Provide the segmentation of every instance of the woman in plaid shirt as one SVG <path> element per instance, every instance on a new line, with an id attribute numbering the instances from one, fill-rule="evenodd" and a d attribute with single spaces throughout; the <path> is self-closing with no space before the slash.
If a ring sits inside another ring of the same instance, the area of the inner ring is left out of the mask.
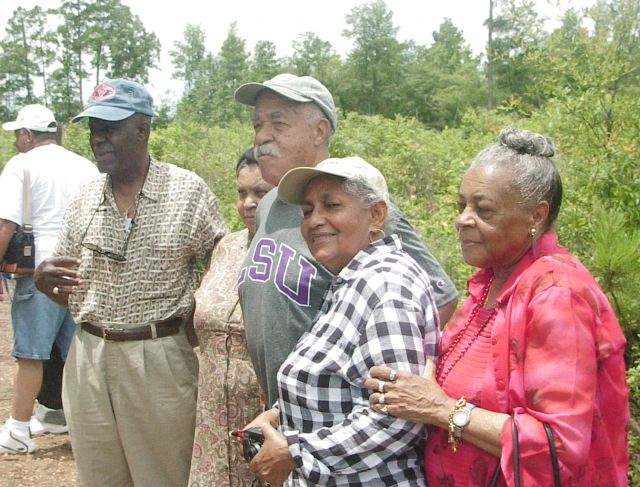
<path id="1" fill-rule="evenodd" d="M 435 303 L 427 274 L 402 248 L 402 240 L 396 235 L 384 236 L 389 197 L 386 183 L 380 172 L 359 157 L 342 159 L 327 159 L 314 168 L 295 168 L 285 175 L 278 188 L 279 198 L 288 203 L 301 205 L 303 213 L 301 232 L 313 256 L 335 275 L 317 319 L 301 339 L 278 373 L 279 395 L 278 406 L 256 418 L 252 425 L 262 425 L 265 442 L 250 466 L 262 481 L 272 485 L 425 486 L 420 445 L 423 434 L 422 426 L 374 410 L 367 401 L 371 392 L 364 385 L 370 366 L 383 365 L 417 374 L 423 373 L 427 357 L 434 359 L 438 337 L 438 322 Z M 279 419 L 279 432 L 272 427 Z"/>

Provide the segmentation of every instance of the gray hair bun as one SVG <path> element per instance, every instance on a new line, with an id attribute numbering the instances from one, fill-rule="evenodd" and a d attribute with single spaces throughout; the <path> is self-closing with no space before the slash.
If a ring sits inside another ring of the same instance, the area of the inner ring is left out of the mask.
<path id="1" fill-rule="evenodd" d="M 547 136 L 525 130 L 521 130 L 510 126 L 502 129 L 499 135 L 499 145 L 512 149 L 521 154 L 528 154 L 536 156 L 552 157 L 555 153 L 555 148 L 552 140 Z"/>

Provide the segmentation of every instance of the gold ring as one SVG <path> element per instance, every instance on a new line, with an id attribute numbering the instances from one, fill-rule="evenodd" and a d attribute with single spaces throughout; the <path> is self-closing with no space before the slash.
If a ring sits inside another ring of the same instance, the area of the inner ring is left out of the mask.
<path id="1" fill-rule="evenodd" d="M 59 293 L 59 289 L 57 286 L 53 288 L 52 293 L 58 295 Z"/>
<path id="2" fill-rule="evenodd" d="M 388 409 L 386 405 L 385 405 L 383 406 L 382 406 L 380 410 L 385 414 L 388 414 Z"/>
<path id="3" fill-rule="evenodd" d="M 396 379 L 397 371 L 394 369 L 392 369 L 390 373 L 390 377 L 389 378 L 390 381 L 394 381 Z"/>
<path id="4" fill-rule="evenodd" d="M 383 380 L 379 380 L 378 385 L 378 392 L 383 393 L 384 393 L 384 389 L 385 383 Z"/>
<path id="5" fill-rule="evenodd" d="M 378 400 L 379 404 L 385 404 L 385 396 L 384 394 L 380 394 L 379 398 Z"/>

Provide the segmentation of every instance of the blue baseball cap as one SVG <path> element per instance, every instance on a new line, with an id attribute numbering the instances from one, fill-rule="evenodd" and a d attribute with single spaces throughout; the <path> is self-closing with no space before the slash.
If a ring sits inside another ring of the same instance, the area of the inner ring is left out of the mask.
<path id="1" fill-rule="evenodd" d="M 115 79 L 113 80 L 108 80 L 96 86 L 89 100 L 88 107 L 81 113 L 73 118 L 71 122 L 76 122 L 82 118 L 95 118 L 110 121 L 120 121 L 130 117 L 135 113 L 138 113 L 152 117 L 153 115 L 153 99 L 147 90 L 140 84 L 136 82 L 124 79 Z"/>

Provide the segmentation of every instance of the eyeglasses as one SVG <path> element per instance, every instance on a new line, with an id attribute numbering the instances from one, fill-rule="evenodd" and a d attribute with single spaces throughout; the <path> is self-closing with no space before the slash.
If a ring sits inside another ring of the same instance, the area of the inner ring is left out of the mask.
<path id="1" fill-rule="evenodd" d="M 87 227 L 81 239 L 81 246 L 95 252 L 114 260 L 120 262 L 126 261 L 126 252 L 135 224 L 135 213 L 130 224 L 122 248 L 117 251 L 108 250 L 103 248 L 97 244 L 85 241 L 90 228 L 98 212 L 106 212 L 108 208 L 101 203 L 94 211 Z M 107 238 L 106 236 L 102 236 L 102 238 Z"/>

